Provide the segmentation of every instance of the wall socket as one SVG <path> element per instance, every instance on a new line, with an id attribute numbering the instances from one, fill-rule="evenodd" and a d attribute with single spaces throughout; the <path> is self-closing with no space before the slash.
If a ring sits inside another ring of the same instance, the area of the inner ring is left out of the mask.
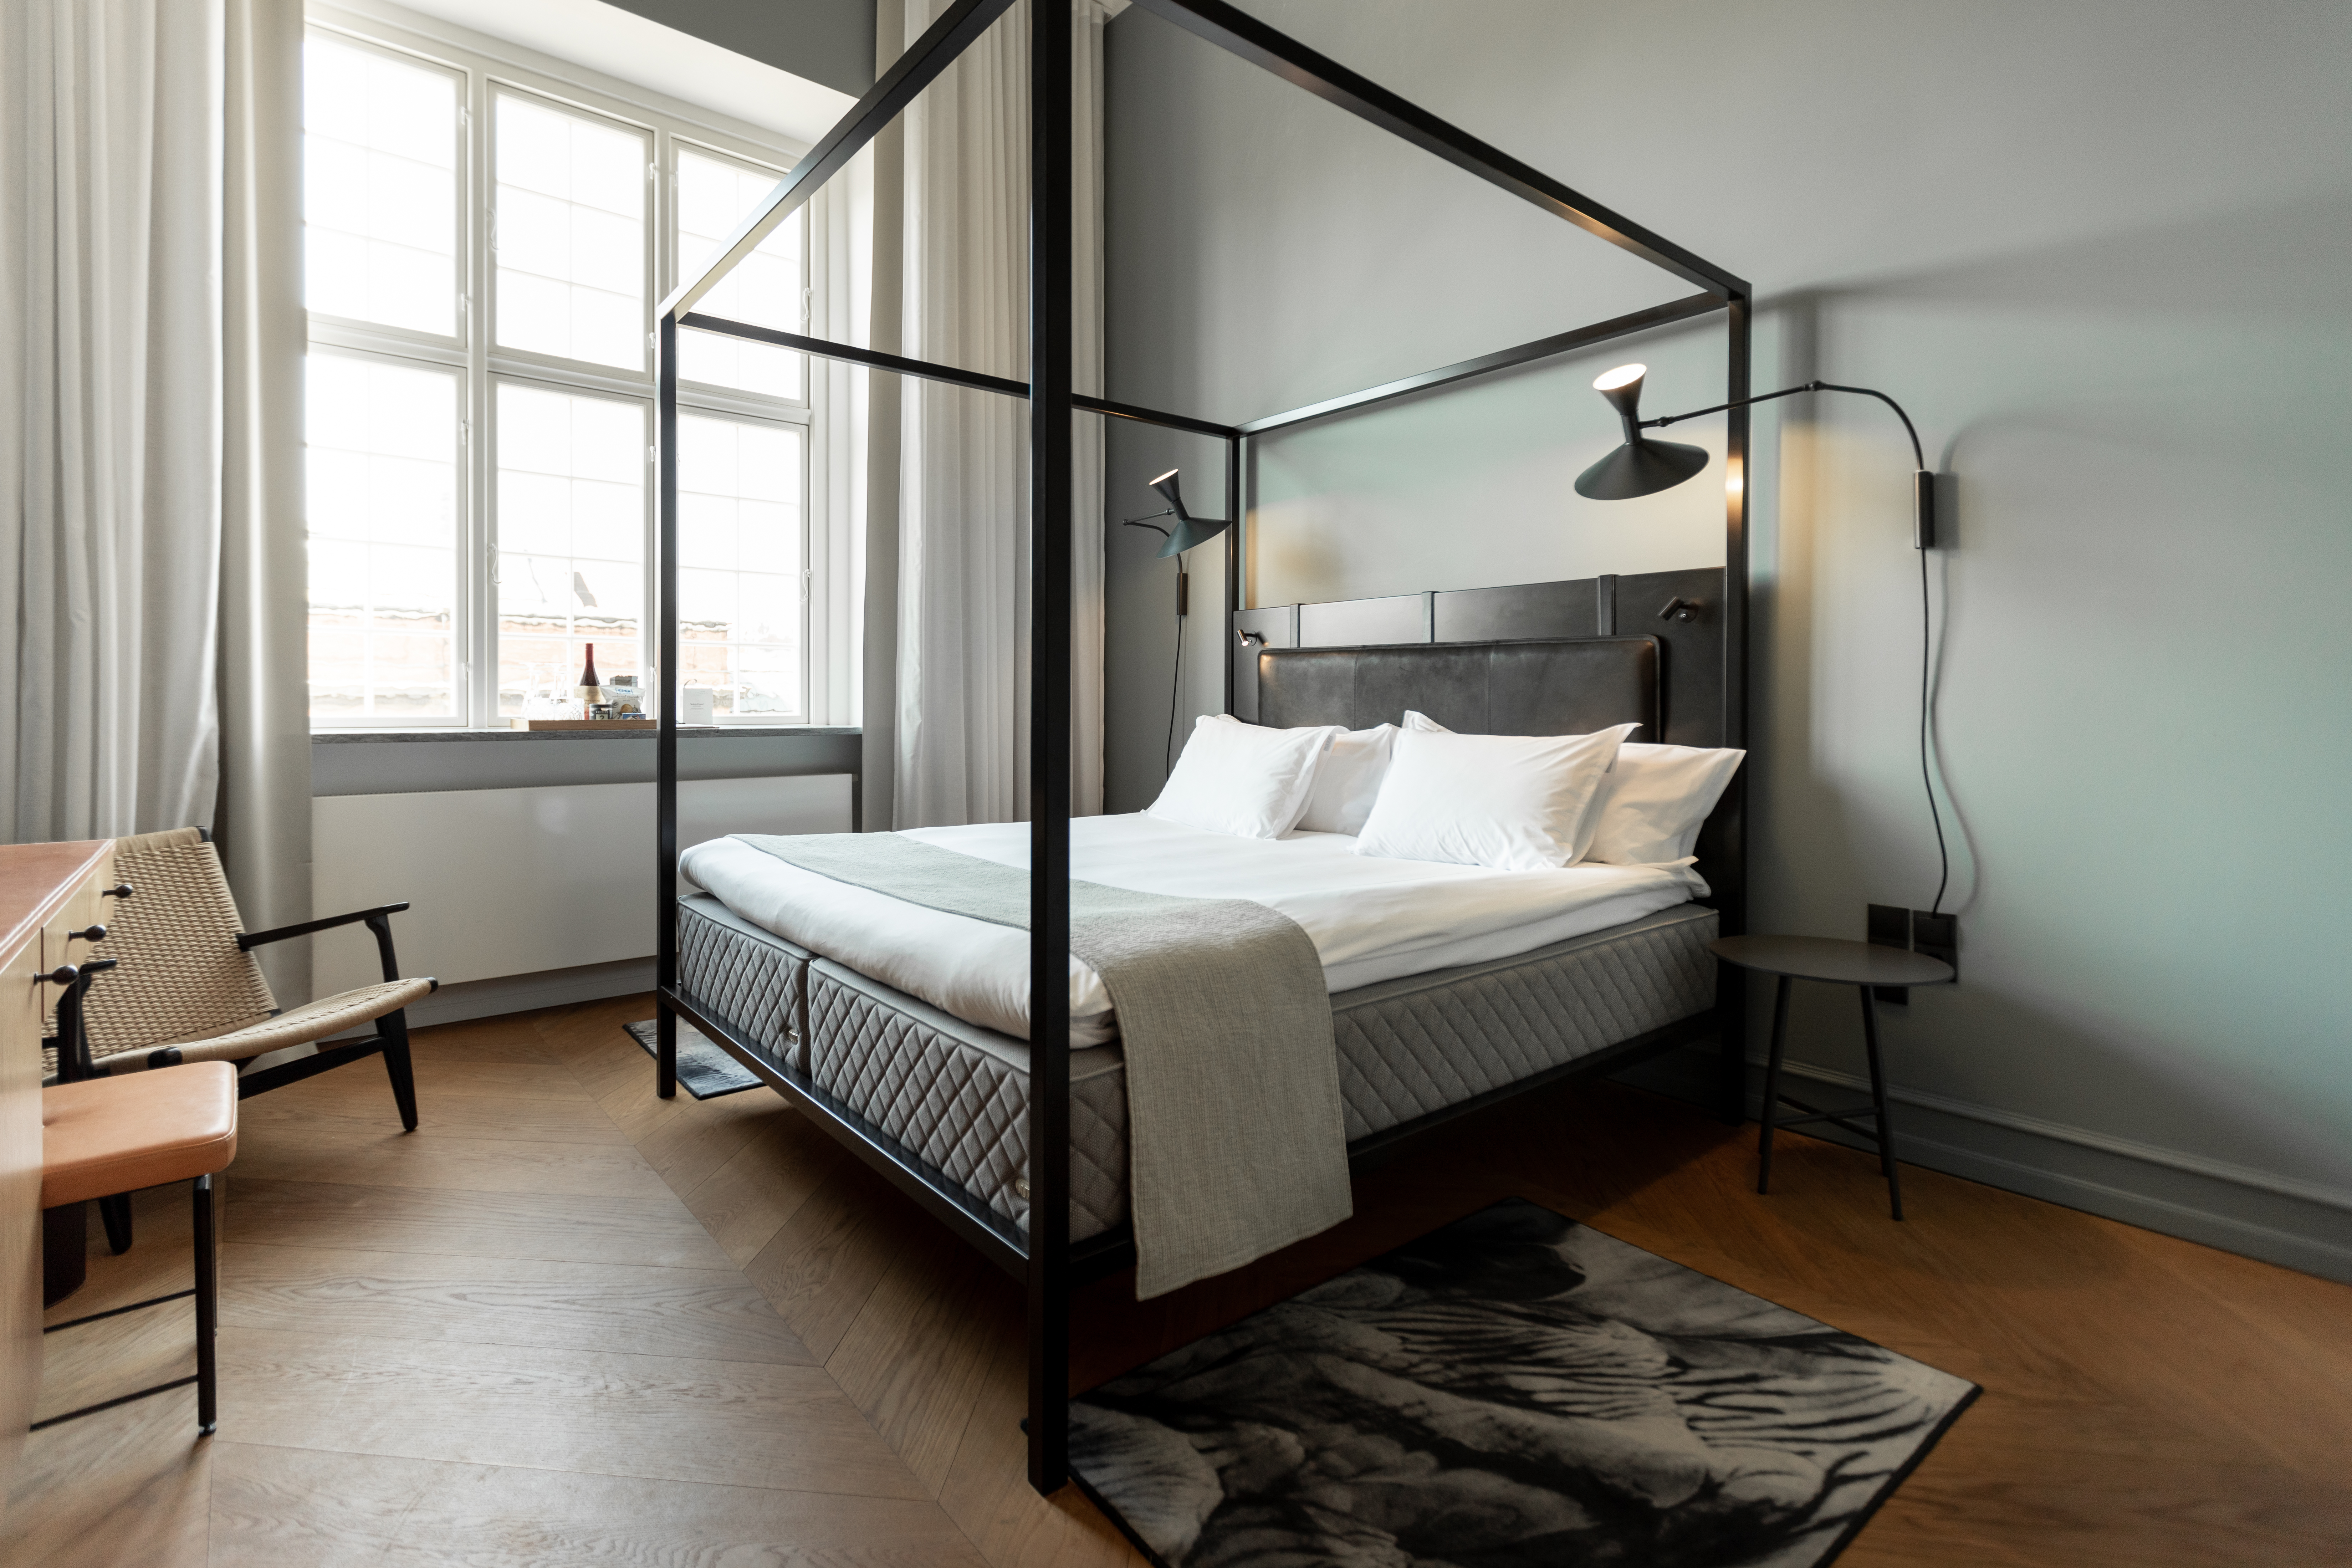
<path id="1" fill-rule="evenodd" d="M 1912 910 L 1897 907 L 1870 904 L 1867 908 L 1867 942 L 1918 952 L 1952 965 L 1957 979 L 1958 957 L 1957 914 Z M 1878 1002 L 1907 1006 L 1908 987 L 1873 987 Z"/>
<path id="2" fill-rule="evenodd" d="M 1910 951 L 1912 911 L 1899 907 L 1871 904 L 1867 906 L 1867 941 L 1869 944 L 1885 946 Z M 1877 1002 L 1907 1006 L 1908 987 L 1873 987 Z"/>

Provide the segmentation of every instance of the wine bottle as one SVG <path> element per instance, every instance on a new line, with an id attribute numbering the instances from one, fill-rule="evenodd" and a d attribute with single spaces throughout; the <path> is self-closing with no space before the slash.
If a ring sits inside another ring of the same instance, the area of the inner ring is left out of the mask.
<path id="1" fill-rule="evenodd" d="M 599 679 L 593 662 L 593 644 L 586 644 L 585 648 L 585 660 L 575 696 L 581 704 L 581 718 L 591 717 L 589 710 L 602 700 Z"/>

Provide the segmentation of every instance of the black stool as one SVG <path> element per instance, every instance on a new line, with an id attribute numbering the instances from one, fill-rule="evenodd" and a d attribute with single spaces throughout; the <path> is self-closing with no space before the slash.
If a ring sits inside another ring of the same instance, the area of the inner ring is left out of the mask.
<path id="1" fill-rule="evenodd" d="M 1895 1220 L 1903 1218 L 1894 1139 L 1880 1051 L 1873 987 L 1925 985 L 1951 982 L 1955 970 L 1940 960 L 1900 949 L 1842 940 L 1795 936 L 1747 935 L 1716 939 L 1707 944 L 1719 959 L 1740 967 L 1779 977 L 1762 1108 L 1758 1193 L 1767 1193 L 1775 1130 L 1827 1121 L 1871 1141 L 1878 1149 Z M 1823 1110 L 1780 1094 L 1780 1087 L 1792 979 L 1855 985 L 1860 994 L 1875 1129 L 1847 1120 L 1864 1110 Z M 1782 1103 L 1806 1113 L 1790 1119 L 1778 1115 Z"/>

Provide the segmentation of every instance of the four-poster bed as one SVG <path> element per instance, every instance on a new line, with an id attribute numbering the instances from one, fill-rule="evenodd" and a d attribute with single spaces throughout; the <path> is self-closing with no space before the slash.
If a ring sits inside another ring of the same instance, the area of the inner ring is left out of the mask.
<path id="1" fill-rule="evenodd" d="M 1071 59 L 1067 27 L 1031 27 L 1030 380 L 1023 383 L 710 317 L 694 306 L 1010 7 L 1012 0 L 957 0 L 658 311 L 657 707 L 658 1092 L 675 1094 L 677 1018 L 684 1016 L 961 1237 L 1025 1282 L 1029 1309 L 1029 1480 L 1043 1493 L 1065 1481 L 1070 1290 L 1133 1259 L 1133 1242 L 1110 1222 L 1072 1242 L 1072 1105 L 1100 1124 L 1116 1102 L 1097 1061 L 1072 1086 L 1070 742 L 1071 420 L 1078 413 L 1132 419 L 1221 439 L 1227 458 L 1226 712 L 1280 726 L 1378 723 L 1415 707 L 1455 730 L 1530 735 L 1634 722 L 1670 743 L 1745 746 L 1747 413 L 1727 414 L 1726 547 L 1722 568 L 1255 610 L 1241 608 L 1245 444 L 1276 431 L 1722 310 L 1727 328 L 1727 397 L 1748 395 L 1750 295 L 1748 284 L 1397 97 L 1220 0 L 1137 0 L 1167 20 L 1698 287 L 1678 300 L 1311 405 L 1234 425 L 1078 395 L 1072 386 Z M 738 917 L 714 899 L 674 900 L 677 868 L 677 333 L 681 328 L 740 336 L 887 371 L 1029 400 L 1032 622 L 1027 1043 L 977 1027 Z M 1423 1087 L 1349 1100 L 1350 1164 L 1388 1157 L 1414 1131 L 1564 1078 L 1599 1073 L 1709 1037 L 1718 1044 L 1726 1112 L 1741 1113 L 1745 1054 L 1737 986 L 1719 987 L 1695 944 L 1744 929 L 1744 784 L 1736 778 L 1707 822 L 1697 852 L 1712 898 L 1507 955 L 1354 987 L 1330 998 L 1344 1075 L 1423 1077 Z M 989 1189 L 856 1074 L 849 1059 L 904 1046 L 972 1073 L 993 1067 L 1020 1117 L 994 1131 L 1020 1169 Z M 1586 1008 L 1599 973 L 1650 976 L 1610 1009 Z M 1466 1023 L 1496 995 L 1514 1000 L 1512 1027 Z M 1082 1197 L 1098 1222 L 1117 1219 L 1097 1180 Z M 1652 618 L 1672 598 L 1678 618 Z"/>

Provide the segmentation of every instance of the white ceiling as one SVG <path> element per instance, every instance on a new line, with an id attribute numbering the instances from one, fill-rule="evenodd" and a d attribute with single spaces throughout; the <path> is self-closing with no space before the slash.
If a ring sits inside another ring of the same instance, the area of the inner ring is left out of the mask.
<path id="1" fill-rule="evenodd" d="M 855 103 L 850 96 L 596 0 L 402 0 L 412 9 L 473 29 L 789 136 L 801 143 L 813 143 Z"/>

